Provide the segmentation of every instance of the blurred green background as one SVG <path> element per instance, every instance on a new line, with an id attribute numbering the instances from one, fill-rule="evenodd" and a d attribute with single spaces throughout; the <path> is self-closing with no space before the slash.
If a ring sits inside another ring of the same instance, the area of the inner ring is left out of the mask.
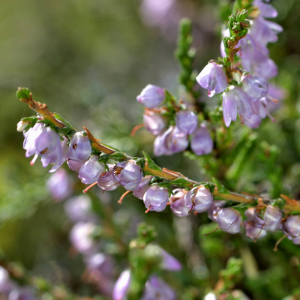
<path id="1" fill-rule="evenodd" d="M 194 43 L 197 49 L 195 68 L 200 71 L 208 60 L 219 57 L 220 31 L 223 17 L 228 15 L 228 2 L 211 0 L 178 0 L 177 8 L 172 11 L 156 26 L 148 26 L 140 10 L 141 2 L 137 0 L 67 0 L 63 1 L 17 0 L 6 1 L 0 0 L 0 97 L 1 101 L 0 160 L 0 247 L 8 259 L 21 262 L 35 274 L 39 274 L 55 282 L 62 282 L 80 294 L 94 294 L 93 287 L 79 284 L 84 265 L 80 256 L 71 255 L 68 233 L 72 225 L 65 216 L 62 203 L 55 203 L 46 189 L 45 182 L 49 175 L 39 162 L 31 167 L 22 147 L 23 136 L 16 131 L 16 125 L 20 118 L 34 114 L 14 96 L 18 86 L 30 87 L 35 100 L 47 103 L 50 109 L 61 114 L 78 129 L 85 125 L 99 138 L 106 143 L 119 148 L 133 156 L 140 156 L 143 149 L 152 154 L 153 137 L 142 128 L 133 139 L 129 136 L 131 129 L 142 122 L 143 109 L 134 98 L 149 83 L 164 87 L 178 96 L 178 66 L 173 54 L 176 47 L 177 22 L 183 16 L 191 17 L 194 23 L 195 39 Z M 194 277 L 186 270 L 170 282 L 182 279 L 186 288 L 196 286 L 203 292 L 218 281 L 218 273 L 225 265 L 231 255 L 244 258 L 245 277 L 240 287 L 255 299 L 282 299 L 300 284 L 300 247 L 284 240 L 279 253 L 272 252 L 273 246 L 280 235 L 274 234 L 256 244 L 241 235 L 233 237 L 220 232 L 204 238 L 202 234 L 207 218 L 202 216 L 189 220 L 176 218 L 168 212 L 144 215 L 144 203 L 127 198 L 122 206 L 116 204 L 122 192 L 118 190 L 108 195 L 116 217 L 122 216 L 120 223 L 129 221 L 131 215 L 136 214 L 137 222 L 144 219 L 158 228 L 158 240 L 163 247 L 182 260 L 186 261 Z M 241 171 L 240 176 L 232 185 L 250 192 L 268 192 L 274 182 L 270 177 L 273 172 L 282 172 L 280 183 L 276 182 L 277 190 L 297 199 L 300 199 L 300 93 L 300 22 L 300 0 L 275 0 L 271 2 L 280 13 L 275 21 L 285 27 L 277 43 L 269 46 L 271 57 L 279 66 L 279 76 L 272 81 L 287 90 L 287 97 L 283 101 L 280 110 L 273 114 L 278 121 L 274 124 L 267 118 L 256 132 L 260 144 L 264 142 L 276 146 L 278 157 L 272 169 L 268 171 L 255 152 L 251 157 L 253 164 Z M 157 163 L 181 172 L 196 180 L 208 180 L 200 166 L 179 154 L 173 157 L 156 158 Z M 85 187 L 78 184 L 76 194 Z M 187 233 L 192 242 L 182 239 Z M 183 292 L 182 286 L 178 284 L 177 289 Z M 135 228 L 129 236 L 134 237 Z M 235 124 L 234 130 L 238 130 L 239 125 Z"/>

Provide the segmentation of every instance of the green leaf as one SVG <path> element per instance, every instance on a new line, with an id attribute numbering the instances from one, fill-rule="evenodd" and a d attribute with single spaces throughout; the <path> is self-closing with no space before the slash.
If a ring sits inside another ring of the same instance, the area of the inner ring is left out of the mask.
<path id="1" fill-rule="evenodd" d="M 109 155 L 109 158 L 114 160 L 121 161 L 128 159 L 128 158 L 124 153 L 120 152 L 114 152 L 114 153 Z"/>
<path id="2" fill-rule="evenodd" d="M 211 183 L 207 182 L 208 183 L 203 184 L 204 187 L 210 190 L 211 193 L 213 193 L 215 188 L 215 185 Z"/>
<path id="3" fill-rule="evenodd" d="M 218 180 L 213 177 L 212 176 L 212 181 L 214 182 L 220 193 L 227 194 L 229 194 L 229 192 Z"/>
<path id="4" fill-rule="evenodd" d="M 60 115 L 58 113 L 54 113 L 55 118 L 59 120 L 65 124 L 67 126 L 75 131 L 77 130 L 66 120 Z"/>
<path id="5" fill-rule="evenodd" d="M 146 162 L 144 158 L 139 158 L 135 160 L 137 165 L 139 165 L 143 170 L 145 166 L 145 162 Z"/>
<path id="6" fill-rule="evenodd" d="M 16 93 L 17 98 L 22 99 L 29 99 L 30 97 L 30 90 L 27 88 L 18 88 L 18 89 Z"/>
<path id="7" fill-rule="evenodd" d="M 173 185 L 179 186 L 182 187 L 191 187 L 191 185 L 194 185 L 186 179 L 181 177 L 179 178 L 178 178 L 174 180 L 173 179 L 170 183 Z"/>
<path id="8" fill-rule="evenodd" d="M 149 167 L 154 170 L 159 171 L 161 171 L 161 169 L 150 157 L 147 153 L 143 151 L 143 154 L 147 162 Z"/>

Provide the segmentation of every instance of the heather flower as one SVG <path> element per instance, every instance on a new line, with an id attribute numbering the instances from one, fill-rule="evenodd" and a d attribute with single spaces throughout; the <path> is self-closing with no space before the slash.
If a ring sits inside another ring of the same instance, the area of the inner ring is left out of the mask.
<path id="1" fill-rule="evenodd" d="M 293 240 L 293 243 L 296 244 L 300 244 L 300 217 L 299 215 L 295 215 L 293 216 L 289 216 L 286 221 L 283 225 L 283 230 L 290 240 Z"/>
<path id="2" fill-rule="evenodd" d="M 166 149 L 172 153 L 176 153 L 184 151 L 187 148 L 188 144 L 187 134 L 183 132 L 182 132 L 175 126 L 176 127 L 171 126 L 164 134 L 164 142 Z"/>
<path id="3" fill-rule="evenodd" d="M 136 188 L 136 189 L 133 190 L 133 195 L 138 198 L 142 200 L 145 194 L 150 187 L 150 182 L 153 177 L 153 176 L 148 175 L 144 177 L 143 177 Z"/>
<path id="4" fill-rule="evenodd" d="M 93 272 L 94 271 L 99 272 L 104 276 L 111 276 L 113 271 L 113 261 L 111 256 L 106 255 L 102 253 L 97 253 L 90 256 L 88 256 L 86 260 L 86 261 L 89 271 Z"/>
<path id="5" fill-rule="evenodd" d="M 157 86 L 149 84 L 144 88 L 139 96 L 137 96 L 137 101 L 141 103 L 144 106 L 148 108 L 154 108 L 159 106 L 164 102 L 165 98 L 165 90 Z"/>
<path id="6" fill-rule="evenodd" d="M 187 193 L 188 192 L 182 189 L 177 189 L 173 191 L 175 194 L 171 196 L 169 200 L 170 202 L 170 207 L 173 213 L 178 216 L 180 217 L 184 217 L 189 215 L 190 209 L 190 207 L 186 205 L 185 196 Z"/>
<path id="7" fill-rule="evenodd" d="M 195 113 L 191 111 L 185 110 L 181 110 L 183 111 L 179 111 L 176 116 L 176 125 L 180 131 L 185 133 L 188 134 L 193 134 L 195 131 L 197 127 L 198 121 L 198 119 Z"/>
<path id="8" fill-rule="evenodd" d="M 78 176 L 84 184 L 91 184 L 97 182 L 101 174 L 105 173 L 105 165 L 102 163 L 98 161 L 98 156 L 96 155 L 91 155 L 89 159 L 81 166 Z"/>
<path id="9" fill-rule="evenodd" d="M 163 211 L 166 207 L 168 202 L 169 197 L 169 193 L 167 188 L 158 186 L 159 185 L 155 184 L 150 187 L 145 194 L 143 200 L 146 207 L 148 209 L 151 211 L 155 211 L 159 212 Z"/>
<path id="10" fill-rule="evenodd" d="M 226 205 L 226 201 L 213 201 L 209 208 L 208 209 L 208 217 L 212 220 L 216 222 L 217 218 L 217 215 L 221 208 L 222 208 Z"/>
<path id="11" fill-rule="evenodd" d="M 114 174 L 114 165 L 110 164 L 108 164 L 109 169 L 110 170 L 101 175 L 97 182 L 97 185 L 104 191 L 110 191 L 114 190 L 119 186 L 119 182 L 118 182 L 116 177 Z"/>
<path id="12" fill-rule="evenodd" d="M 157 136 L 154 142 L 154 147 L 153 151 L 155 156 L 170 155 L 174 154 L 171 152 L 173 151 L 168 150 L 165 145 L 165 142 L 166 134 L 161 135 Z M 168 131 L 164 132 L 167 133 L 167 132 Z"/>
<path id="13" fill-rule="evenodd" d="M 246 236 L 254 240 L 256 240 L 262 238 L 266 236 L 267 232 L 262 226 L 264 222 L 259 218 L 257 216 L 255 212 L 255 208 L 249 208 L 245 211 L 245 215 L 247 218 L 248 219 L 244 221 L 244 225 L 246 232 Z"/>
<path id="14" fill-rule="evenodd" d="M 265 3 L 261 0 L 255 0 L 253 3 L 253 5 L 259 8 L 260 14 L 262 17 L 269 18 L 276 18 L 278 14 L 277 11 L 272 5 Z"/>
<path id="15" fill-rule="evenodd" d="M 195 132 L 192 138 L 191 143 L 191 147 L 193 152 L 198 155 L 202 155 L 211 153 L 213 149 L 213 141 L 211 137 L 209 132 L 204 124 L 202 124 Z"/>
<path id="16" fill-rule="evenodd" d="M 217 215 L 217 222 L 219 225 L 220 229 L 226 232 L 233 234 L 239 233 L 242 220 L 241 216 L 239 212 L 232 208 L 221 208 Z"/>
<path id="17" fill-rule="evenodd" d="M 157 135 L 162 134 L 166 126 L 166 122 L 164 118 L 158 113 L 148 110 L 146 110 L 143 116 L 144 125 L 147 131 L 148 131 L 154 135 Z"/>
<path id="18" fill-rule="evenodd" d="M 262 120 L 260 116 L 256 114 L 252 114 L 249 118 L 243 116 L 243 123 L 248 127 L 252 129 L 257 129 L 260 125 Z"/>
<path id="19" fill-rule="evenodd" d="M 247 74 L 242 76 L 242 87 L 243 89 L 252 100 L 255 101 L 267 95 L 268 91 L 268 84 L 266 80 L 257 76 L 253 76 L 249 74 Z"/>
<path id="20" fill-rule="evenodd" d="M 145 290 L 141 300 L 157 300 L 161 299 L 168 300 L 175 300 L 176 298 L 176 294 L 174 290 L 170 287 L 163 281 L 154 275 L 152 275 L 147 281 L 145 286 Z"/>
<path id="21" fill-rule="evenodd" d="M 46 184 L 49 191 L 52 196 L 56 201 L 60 201 L 64 200 L 69 197 L 72 193 L 72 184 L 67 173 L 64 169 L 60 169 L 52 175 L 50 177 L 47 181 Z"/>
<path id="22" fill-rule="evenodd" d="M 185 195 L 185 199 L 186 205 L 200 213 L 208 210 L 211 205 L 213 201 L 213 196 L 209 190 L 203 186 L 199 186 L 192 189 Z"/>
<path id="23" fill-rule="evenodd" d="M 116 181 L 120 183 L 126 190 L 132 191 L 136 189 L 142 178 L 143 173 L 141 167 L 132 160 L 124 162 L 122 162 L 117 164 L 115 168 L 116 170 L 114 174 Z M 120 172 L 118 169 L 119 167 L 121 170 Z"/>
<path id="24" fill-rule="evenodd" d="M 130 285 L 130 281 L 131 275 L 129 270 L 125 270 L 127 271 L 123 271 L 120 276 L 116 282 L 113 290 L 112 299 L 115 300 L 124 300 L 126 296 Z"/>
<path id="25" fill-rule="evenodd" d="M 225 124 L 228 128 L 230 125 L 231 121 L 235 121 L 237 117 L 237 114 L 241 114 L 246 117 L 248 118 L 252 116 L 253 111 L 250 98 L 240 87 L 230 86 L 228 90 L 227 91 L 223 93 L 223 115 Z"/>
<path id="26" fill-rule="evenodd" d="M 79 252 L 83 254 L 90 254 L 96 251 L 96 245 L 93 236 L 96 230 L 96 226 L 92 223 L 88 223 L 80 222 L 75 224 L 71 231 L 70 235 L 70 239 L 75 249 Z"/>
<path id="27" fill-rule="evenodd" d="M 264 224 L 263 228 L 267 230 L 268 231 L 272 231 L 272 232 L 282 228 L 281 221 L 283 216 L 281 211 L 278 207 L 270 205 L 268 205 L 264 214 L 263 218 Z"/>
<path id="28" fill-rule="evenodd" d="M 64 156 L 64 150 L 66 146 L 66 142 L 64 139 L 62 142 L 60 137 L 54 130 L 49 127 L 43 127 L 43 124 L 37 123 L 24 134 L 25 139 L 22 147 L 26 150 L 26 157 L 31 157 L 29 156 L 35 155 L 31 163 L 33 165 L 40 154 L 42 157 L 42 164 L 44 168 L 50 163 L 56 164 L 51 168 L 50 172 L 56 171 L 66 159 Z"/>
<path id="29" fill-rule="evenodd" d="M 84 161 L 80 161 L 68 159 L 67 160 L 68 167 L 71 168 L 69 169 L 77 173 L 79 173 L 79 171 L 82 166 L 85 162 Z"/>
<path id="30" fill-rule="evenodd" d="M 64 208 L 67 215 L 69 219 L 75 223 L 76 222 L 93 222 L 97 220 L 97 216 L 92 212 L 91 202 L 90 198 L 86 195 L 81 195 L 79 196 L 75 196 L 71 198 L 65 203 Z"/>
<path id="31" fill-rule="evenodd" d="M 88 137 L 84 135 L 84 132 L 77 132 L 73 137 L 70 142 L 69 148 L 67 154 L 67 158 L 72 160 L 81 161 L 85 161 L 88 159 L 91 154 L 92 148 Z"/>
<path id="32" fill-rule="evenodd" d="M 197 77 L 197 81 L 199 85 L 203 88 L 208 90 L 208 96 L 211 97 L 215 95 L 217 93 L 222 93 L 227 87 L 228 86 L 226 74 L 224 69 L 223 66 L 214 62 L 212 62 L 205 66 L 205 67 L 200 73 Z"/>

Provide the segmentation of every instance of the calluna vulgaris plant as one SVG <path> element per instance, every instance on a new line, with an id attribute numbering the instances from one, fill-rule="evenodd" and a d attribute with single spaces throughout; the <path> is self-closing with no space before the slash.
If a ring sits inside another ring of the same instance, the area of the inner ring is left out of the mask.
<path id="1" fill-rule="evenodd" d="M 87 185 L 83 195 L 72 197 L 65 202 L 65 212 L 74 225 L 69 236 L 75 250 L 82 254 L 89 274 L 101 293 L 115 300 L 130 299 L 163 299 L 168 300 L 179 299 L 173 288 L 165 282 L 162 275 L 166 272 L 179 272 L 183 266 L 176 258 L 154 243 L 156 234 L 153 226 L 139 225 L 138 237 L 126 245 L 115 231 L 109 215 L 102 216 L 97 213 L 97 189 L 108 192 L 122 187 L 126 190 L 119 203 L 130 193 L 144 202 L 146 214 L 159 214 L 165 210 L 178 217 L 193 218 L 198 214 L 207 214 L 215 229 L 231 234 L 241 234 L 257 242 L 271 232 L 279 231 L 294 244 L 300 244 L 300 204 L 284 195 L 275 198 L 232 192 L 222 185 L 222 181 L 232 187 L 223 174 L 219 181 L 213 177 L 212 182 L 199 182 L 190 179 L 175 170 L 162 169 L 144 151 L 144 157 L 131 157 L 122 151 L 100 142 L 86 127 L 83 131 L 78 131 L 60 115 L 50 111 L 47 106 L 33 100 L 32 93 L 26 88 L 19 88 L 16 96 L 38 114 L 24 118 L 18 124 L 16 129 L 24 134 L 23 147 L 26 151 L 26 157 L 34 156 L 30 163 L 34 164 L 40 155 L 43 167 L 52 166 L 49 172 L 55 172 L 46 183 L 56 201 L 62 201 L 70 197 L 74 183 L 70 180 L 66 171 L 60 167 L 67 164 L 69 169 L 77 173 L 80 181 Z M 150 84 L 141 91 L 136 99 L 145 109 L 143 116 L 144 128 L 155 136 L 154 151 L 155 156 L 170 155 L 185 151 L 185 155 L 192 159 L 201 155 L 209 174 L 214 176 L 215 164 L 220 168 L 227 159 L 226 152 L 231 143 L 235 143 L 231 128 L 236 123 L 254 129 L 258 128 L 267 115 L 273 121 L 276 121 L 270 114 L 278 100 L 278 88 L 268 81 L 277 75 L 277 66 L 270 57 L 267 44 L 276 42 L 282 27 L 268 20 L 277 16 L 276 8 L 261 0 L 235 1 L 233 12 L 222 32 L 221 57 L 210 60 L 198 75 L 192 67 L 196 52 L 192 47 L 191 22 L 185 18 L 181 23 L 176 55 L 181 66 L 180 85 L 184 95 L 178 100 L 164 88 Z M 241 261 L 231 258 L 226 267 L 220 274 L 220 280 L 213 291 L 207 290 L 206 296 L 197 294 L 183 299 L 249 299 L 243 292 L 234 288 L 241 275 Z M 0 270 L 0 291 L 11 299 L 33 299 L 37 293 L 52 293 L 31 280 L 23 287 L 11 280 L 16 278 L 15 270 L 4 263 Z M 129 258 L 127 263 L 116 281 L 115 268 L 120 258 L 104 251 L 104 242 L 107 237 L 115 239 L 119 245 L 121 253 Z M 228 175 L 232 182 L 240 175 L 237 169 Z M 104 233 L 100 223 L 106 222 L 110 228 L 109 233 Z M 215 101 L 217 107 L 213 110 L 208 108 L 209 101 Z M 207 91 L 208 99 L 201 98 L 201 88 Z M 136 132 L 143 125 L 137 125 L 132 134 Z M 73 297 L 70 292 L 64 290 L 65 295 Z M 256 138 L 250 135 L 248 144 Z"/>

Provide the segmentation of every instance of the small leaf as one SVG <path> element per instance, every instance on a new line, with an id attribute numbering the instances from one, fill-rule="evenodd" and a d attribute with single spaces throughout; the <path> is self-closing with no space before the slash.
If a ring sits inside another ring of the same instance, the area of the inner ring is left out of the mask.
<path id="1" fill-rule="evenodd" d="M 75 131 L 76 131 L 74 127 L 66 120 L 60 115 L 58 113 L 54 113 L 55 118 L 59 120 L 65 124 L 67 126 Z"/>
<path id="2" fill-rule="evenodd" d="M 218 181 L 213 177 L 212 180 L 214 182 L 220 193 L 227 194 L 229 194 L 229 191 Z"/>
<path id="3" fill-rule="evenodd" d="M 147 162 L 149 167 L 154 170 L 159 171 L 161 171 L 161 169 L 150 157 L 147 153 L 143 151 L 143 154 Z"/>
<path id="4" fill-rule="evenodd" d="M 17 98 L 22 99 L 29 99 L 30 97 L 30 90 L 27 88 L 18 88 L 18 89 L 16 93 Z"/>
<path id="5" fill-rule="evenodd" d="M 215 185 L 211 183 L 207 182 L 208 183 L 203 184 L 204 187 L 210 190 L 211 193 L 213 193 L 215 188 Z"/>
<path id="6" fill-rule="evenodd" d="M 170 183 L 173 185 L 174 185 L 182 187 L 191 187 L 191 185 L 194 185 L 186 179 L 181 177 L 180 177 L 176 179 L 171 181 Z"/>
<path id="7" fill-rule="evenodd" d="M 109 155 L 109 158 L 114 160 L 121 161 L 128 159 L 126 155 L 124 153 L 120 152 L 114 152 L 114 153 Z"/>

